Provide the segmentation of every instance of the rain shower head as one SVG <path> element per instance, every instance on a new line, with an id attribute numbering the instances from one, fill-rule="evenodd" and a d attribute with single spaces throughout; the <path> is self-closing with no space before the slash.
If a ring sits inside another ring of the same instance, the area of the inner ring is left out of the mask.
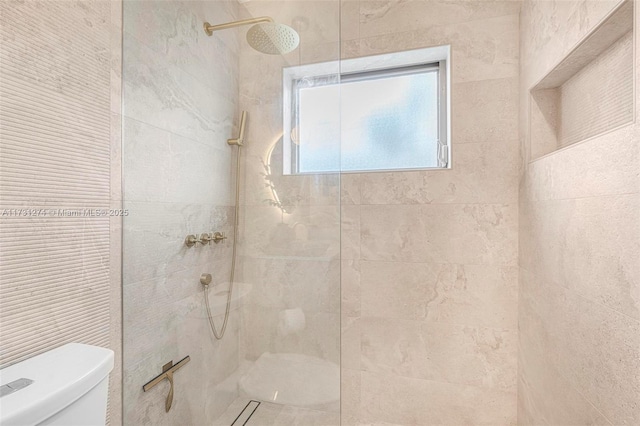
<path id="1" fill-rule="evenodd" d="M 249 44 L 252 48 L 262 53 L 275 55 L 288 53 L 296 49 L 300 41 L 298 33 L 292 28 L 286 25 L 274 22 L 272 18 L 268 17 L 262 17 L 238 21 L 217 25 L 211 25 L 205 21 L 204 28 L 206 33 L 211 36 L 213 31 L 226 29 L 244 25 L 254 24 L 248 31 L 246 37 Z"/>
<path id="2" fill-rule="evenodd" d="M 283 54 L 288 53 L 296 49 L 300 41 L 298 33 L 292 28 L 286 25 L 272 22 L 257 24 L 251 27 L 248 31 L 246 36 L 248 44 L 257 51 L 268 54 Z"/>

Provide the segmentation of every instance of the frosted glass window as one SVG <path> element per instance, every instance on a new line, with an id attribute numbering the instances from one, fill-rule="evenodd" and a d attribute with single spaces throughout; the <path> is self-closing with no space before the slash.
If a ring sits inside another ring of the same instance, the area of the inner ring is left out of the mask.
<path id="1" fill-rule="evenodd" d="M 339 84 L 329 79 L 315 79 L 305 78 L 293 86 L 295 103 L 293 128 L 296 129 L 293 170 L 299 173 L 412 169 L 446 167 L 446 153 L 441 135 L 442 126 L 441 83 L 438 65 L 385 70 L 381 72 L 353 74 L 342 76 Z"/>

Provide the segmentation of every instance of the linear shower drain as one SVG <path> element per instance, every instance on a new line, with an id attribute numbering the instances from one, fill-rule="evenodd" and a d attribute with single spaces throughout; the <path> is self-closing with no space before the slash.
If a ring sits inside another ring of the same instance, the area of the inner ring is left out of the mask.
<path id="1" fill-rule="evenodd" d="M 250 400 L 243 409 L 242 411 L 236 418 L 230 426 L 245 426 L 249 421 L 251 417 L 255 412 L 260 405 L 260 401 Z"/>

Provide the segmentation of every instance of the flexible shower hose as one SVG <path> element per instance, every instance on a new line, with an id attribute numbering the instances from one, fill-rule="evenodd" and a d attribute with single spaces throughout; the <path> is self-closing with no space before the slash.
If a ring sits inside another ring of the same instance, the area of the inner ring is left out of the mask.
<path id="1" fill-rule="evenodd" d="M 225 333 L 228 322 L 230 311 L 231 300 L 234 283 L 237 245 L 238 222 L 239 214 L 239 201 L 240 179 L 240 169 L 241 147 L 242 146 L 238 145 L 236 162 L 235 193 L 234 223 L 233 228 L 232 255 L 229 288 L 227 294 L 225 313 L 223 323 L 219 333 L 213 320 L 210 308 L 208 294 L 209 286 L 205 284 L 205 291 L 203 292 L 209 321 L 213 333 L 216 339 L 221 340 Z"/>

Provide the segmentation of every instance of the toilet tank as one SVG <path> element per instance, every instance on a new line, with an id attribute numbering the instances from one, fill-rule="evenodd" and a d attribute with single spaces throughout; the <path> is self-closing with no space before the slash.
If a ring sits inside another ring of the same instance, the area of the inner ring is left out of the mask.
<path id="1" fill-rule="evenodd" d="M 105 348 L 76 343 L 70 343 L 0 370 L 0 426 L 30 425 L 73 426 L 105 426 L 108 392 L 108 376 L 113 367 L 114 359 L 114 352 Z"/>

